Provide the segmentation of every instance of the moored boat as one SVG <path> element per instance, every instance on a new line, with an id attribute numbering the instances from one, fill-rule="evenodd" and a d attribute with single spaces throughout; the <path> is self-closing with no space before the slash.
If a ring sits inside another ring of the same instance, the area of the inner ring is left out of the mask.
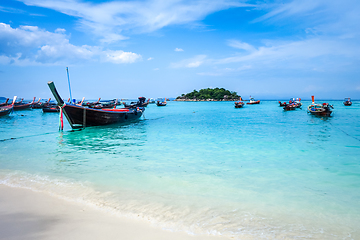
<path id="1" fill-rule="evenodd" d="M 251 96 L 249 102 L 245 103 L 248 104 L 260 104 L 260 100 L 256 100 L 253 98 Z"/>
<path id="2" fill-rule="evenodd" d="M 282 107 L 286 106 L 287 103 L 285 102 L 277 101 L 279 102 L 279 106 Z"/>
<path id="3" fill-rule="evenodd" d="M 316 104 L 314 101 L 314 96 L 312 96 L 312 104 L 307 107 L 308 112 L 314 115 L 321 116 L 329 117 L 330 116 L 332 112 L 333 106 L 328 103 Z"/>
<path id="4" fill-rule="evenodd" d="M 126 109 L 94 109 L 76 105 L 72 104 L 65 103 L 60 96 L 53 82 L 48 82 L 48 85 L 58 104 L 61 109 L 60 112 L 64 113 L 71 127 L 74 129 L 84 128 L 88 126 L 98 126 L 111 124 L 128 122 L 139 119 L 142 115 L 145 109 L 144 108 Z"/>
<path id="5" fill-rule="evenodd" d="M 17 97 L 15 96 L 13 100 L 12 104 L 1 106 L 0 107 L 0 116 L 6 116 L 10 114 L 13 110 L 14 105 Z M 7 101 L 5 102 L 8 102 L 8 98 Z"/>
<path id="6" fill-rule="evenodd" d="M 147 107 L 149 103 L 149 99 L 147 102 L 145 97 L 139 97 L 137 102 L 131 102 L 130 104 L 126 104 L 125 101 L 123 104 L 125 108 L 130 108 L 143 107 Z"/>
<path id="7" fill-rule="evenodd" d="M 60 112 L 60 107 L 56 104 L 50 104 L 47 106 L 42 108 L 42 109 L 44 113 L 47 112 Z"/>
<path id="8" fill-rule="evenodd" d="M 0 103 L 0 106 L 4 106 L 8 105 L 9 98 L 8 97 L 4 103 Z"/>
<path id="9" fill-rule="evenodd" d="M 242 99 L 240 96 L 239 102 L 235 102 L 235 108 L 241 108 L 245 105 L 243 101 L 242 103 Z"/>
<path id="10" fill-rule="evenodd" d="M 167 106 L 166 97 L 164 101 L 161 101 L 159 99 L 156 103 L 157 106 L 166 106 L 166 104 Z"/>
<path id="11" fill-rule="evenodd" d="M 351 99 L 349 98 L 345 98 L 343 104 L 346 106 L 351 106 L 352 104 Z"/>
<path id="12" fill-rule="evenodd" d="M 282 108 L 286 111 L 292 110 L 296 110 L 297 108 L 301 108 L 302 104 L 301 102 L 301 98 L 293 98 L 291 99 L 290 99 L 289 103 L 284 102 L 285 104 L 286 105 Z"/>
<path id="13" fill-rule="evenodd" d="M 14 106 L 14 110 L 20 110 L 27 109 L 31 109 L 31 107 L 35 100 L 35 97 L 34 97 L 32 102 L 26 103 L 21 103 L 23 102 L 23 98 L 19 103 L 15 103 Z"/>

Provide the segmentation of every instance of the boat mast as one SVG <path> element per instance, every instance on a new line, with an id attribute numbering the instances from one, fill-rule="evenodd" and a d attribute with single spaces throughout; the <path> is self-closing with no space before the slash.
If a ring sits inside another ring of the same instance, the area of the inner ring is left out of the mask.
<path id="1" fill-rule="evenodd" d="M 71 86 L 70 87 L 69 73 L 68 68 L 67 66 L 66 68 L 68 80 L 69 89 L 70 95 L 70 104 L 72 101 Z"/>

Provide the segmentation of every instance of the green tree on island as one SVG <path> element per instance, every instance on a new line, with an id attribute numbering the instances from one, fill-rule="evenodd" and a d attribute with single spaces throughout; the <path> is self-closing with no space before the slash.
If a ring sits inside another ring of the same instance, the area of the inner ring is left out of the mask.
<path id="1" fill-rule="evenodd" d="M 209 88 L 205 88 L 207 89 L 202 89 L 198 91 L 196 90 L 190 93 L 184 94 L 180 95 L 182 96 L 177 97 L 177 99 L 200 100 L 205 100 L 210 99 L 218 101 L 225 100 L 232 100 L 239 99 L 240 97 L 236 92 L 230 91 L 223 88 L 213 88 L 215 89 Z"/>

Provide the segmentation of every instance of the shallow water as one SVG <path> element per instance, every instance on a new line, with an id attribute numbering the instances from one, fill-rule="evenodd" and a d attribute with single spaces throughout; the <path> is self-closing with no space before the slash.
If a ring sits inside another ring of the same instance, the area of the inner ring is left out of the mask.
<path id="1" fill-rule="evenodd" d="M 147 219 L 154 224 L 173 231 L 185 231 L 192 234 L 210 234 L 230 236 L 240 239 L 360 239 L 360 233 L 360 160 L 360 102 L 355 101 L 351 107 L 344 107 L 341 101 L 329 101 L 335 107 L 332 118 L 321 118 L 307 114 L 306 107 L 310 102 L 303 101 L 303 108 L 295 111 L 284 112 L 275 101 L 264 101 L 259 105 L 248 105 L 241 109 L 234 109 L 234 102 L 168 102 L 167 107 L 148 106 L 143 119 L 131 124 L 89 128 L 79 131 L 71 131 L 68 123 L 62 133 L 58 131 L 58 113 L 44 113 L 40 110 L 17 111 L 8 117 L 0 117 L 0 183 L 11 186 L 24 187 L 46 192 L 68 200 L 90 204 L 114 213 L 130 217 Z"/>

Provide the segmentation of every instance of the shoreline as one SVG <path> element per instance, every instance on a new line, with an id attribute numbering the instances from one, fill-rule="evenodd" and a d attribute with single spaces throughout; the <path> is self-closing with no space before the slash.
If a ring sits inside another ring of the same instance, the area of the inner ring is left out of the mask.
<path id="1" fill-rule="evenodd" d="M 218 236 L 204 235 L 198 236 L 190 235 L 184 232 L 173 232 L 153 226 L 144 220 L 131 219 L 110 214 L 79 203 L 66 201 L 41 192 L 35 192 L 29 189 L 19 188 L 0 184 L 0 230 L 3 239 L 9 240 L 18 239 L 56 240 L 69 239 L 83 240 L 102 239 L 110 240 L 114 239 L 155 240 L 214 240 L 229 239 L 229 238 Z"/>

